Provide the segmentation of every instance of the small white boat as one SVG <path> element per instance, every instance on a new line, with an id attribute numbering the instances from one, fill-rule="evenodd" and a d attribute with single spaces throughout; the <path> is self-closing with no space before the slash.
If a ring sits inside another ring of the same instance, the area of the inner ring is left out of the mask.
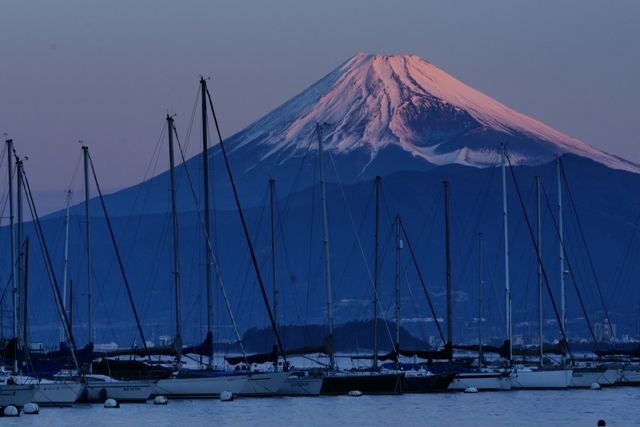
<path id="1" fill-rule="evenodd" d="M 41 406 L 70 406 L 77 401 L 85 387 L 84 383 L 74 380 L 54 380 L 40 379 L 24 376 L 15 376 L 16 380 L 21 384 L 34 384 L 38 386 L 38 390 L 34 396 L 32 402 L 36 403 Z"/>
<path id="2" fill-rule="evenodd" d="M 322 385 L 324 376 L 321 372 L 305 371 L 295 371 L 290 373 L 289 377 L 287 379 L 277 392 L 276 395 L 281 396 L 319 396 Z"/>
<path id="3" fill-rule="evenodd" d="M 15 377 L 11 376 L 0 379 L 0 407 L 5 407 L 11 405 L 16 406 L 20 408 L 26 404 L 33 401 L 34 397 L 38 390 L 39 386 L 36 384 L 19 384 Z"/>
<path id="4" fill-rule="evenodd" d="M 208 375 L 200 375 L 184 373 L 175 373 L 171 378 L 159 380 L 152 391 L 152 396 L 163 395 L 169 398 L 200 398 L 219 397 L 223 391 L 229 391 L 233 396 L 237 396 L 249 380 L 249 375 L 237 375 L 233 374 L 212 376 Z"/>
<path id="5" fill-rule="evenodd" d="M 539 369 L 524 367 L 516 367 L 513 371 L 513 375 L 511 375 L 510 380 L 513 389 L 554 389 L 567 388 L 571 382 L 573 375 L 573 370 L 561 368 L 555 369 Z"/>
<path id="6" fill-rule="evenodd" d="M 246 384 L 242 388 L 238 396 L 250 397 L 267 396 L 272 396 L 276 394 L 285 383 L 290 376 L 289 372 L 252 372 Z"/>
<path id="7" fill-rule="evenodd" d="M 595 382 L 601 386 L 613 386 L 616 381 L 620 378 L 620 370 L 616 368 L 596 367 L 582 367 L 574 369 L 572 378 L 569 387 L 576 388 L 590 388 Z"/>
<path id="8" fill-rule="evenodd" d="M 512 386 L 509 373 L 495 372 L 484 372 L 461 373 L 457 374 L 449 386 L 448 390 L 464 391 L 468 388 L 474 388 L 480 391 L 487 391 L 510 390 Z"/>
<path id="9" fill-rule="evenodd" d="M 154 383 L 146 381 L 120 381 L 104 375 L 91 374 L 86 376 L 85 390 L 82 394 L 81 400 L 91 402 L 103 402 L 109 398 L 114 399 L 118 402 L 146 402 L 150 397 L 153 390 Z"/>

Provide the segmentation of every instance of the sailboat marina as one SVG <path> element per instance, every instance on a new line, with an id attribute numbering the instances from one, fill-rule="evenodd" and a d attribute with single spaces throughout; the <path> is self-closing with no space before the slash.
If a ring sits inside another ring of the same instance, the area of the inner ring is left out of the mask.
<path id="1" fill-rule="evenodd" d="M 421 212 L 428 203 L 416 200 L 410 220 L 391 209 L 381 176 L 360 183 L 346 195 L 325 138 L 340 124 L 308 123 L 307 149 L 315 153 L 315 159 L 304 158 L 296 173 L 313 171 L 310 188 L 279 198 L 276 179 L 269 179 L 263 207 L 243 208 L 233 167 L 220 131 L 206 79 L 200 78 L 201 148 L 197 162 L 188 164 L 174 115 L 166 114 L 158 153 L 168 150 L 168 171 L 160 173 L 165 199 L 148 202 L 152 213 L 144 217 L 150 187 L 143 185 L 127 195 L 133 214 L 112 216 L 87 144 L 81 146 L 83 202 L 72 206 L 72 189 L 67 191 L 61 218 L 48 217 L 46 230 L 38 214 L 23 162 L 10 138 L 4 150 L 8 183 L 6 206 L 8 245 L 1 319 L 3 339 L 0 408 L 29 405 L 64 407 L 106 402 L 141 403 L 162 400 L 338 396 L 407 395 L 490 392 L 511 393 L 520 390 L 598 389 L 640 385 L 637 349 L 626 350 L 602 337 L 614 334 L 605 314 L 590 312 L 584 302 L 562 222 L 566 183 L 561 157 L 553 164 L 558 193 L 553 208 L 540 176 L 535 176 L 535 196 L 523 197 L 506 144 L 499 144 L 499 161 L 485 173 L 488 184 L 497 169 L 501 173 L 500 205 L 488 209 L 500 224 L 489 234 L 468 224 L 480 213 L 460 210 L 452 200 L 453 185 L 448 180 L 432 184 L 443 192 L 431 211 Z M 578 299 L 583 311 L 579 317 L 591 335 L 588 343 L 571 340 L 566 299 Z M 216 210 L 211 175 L 225 180 L 231 203 Z M 96 335 L 116 337 L 111 345 L 96 345 Z M 516 227 L 509 217 L 514 206 L 521 208 Z M 491 239 L 499 253 L 488 254 L 484 239 Z M 152 271 L 140 272 L 147 259 L 154 258 Z M 64 226 L 54 233 L 51 224 L 62 218 Z M 569 297 L 565 280 L 576 285 Z M 515 260 L 512 245 L 523 247 Z M 218 135 L 218 142 L 211 145 L 209 133 Z M 333 180 L 327 178 L 329 163 L 333 166 Z M 25 224 L 24 210 L 31 212 L 31 221 Z M 601 337 L 596 337 L 594 323 L 598 323 Z M 196 208 L 186 210 L 185 199 Z M 499 198 L 486 196 L 483 203 Z"/>

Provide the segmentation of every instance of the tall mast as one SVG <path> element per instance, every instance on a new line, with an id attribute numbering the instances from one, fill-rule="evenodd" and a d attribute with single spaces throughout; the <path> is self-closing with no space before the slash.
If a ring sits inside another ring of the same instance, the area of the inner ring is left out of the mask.
<path id="1" fill-rule="evenodd" d="M 536 204 L 537 226 L 537 233 L 538 279 L 539 319 L 539 348 L 540 366 L 543 366 L 543 313 L 542 302 L 543 294 L 542 269 L 541 246 L 541 239 L 542 235 L 541 226 L 541 211 L 540 188 L 540 176 L 536 176 Z"/>
<path id="2" fill-rule="evenodd" d="M 483 286 L 483 268 L 482 264 L 483 256 L 483 233 L 479 233 L 479 322 L 479 329 L 478 333 L 479 337 L 479 354 L 478 363 L 480 368 L 482 368 L 483 357 L 482 344 L 482 328 L 483 320 L 482 316 Z"/>
<path id="3" fill-rule="evenodd" d="M 271 226 L 271 238 L 272 260 L 272 269 L 273 291 L 273 314 L 275 321 L 275 325 L 274 329 L 277 330 L 278 320 L 278 301 L 277 297 L 278 293 L 277 285 L 276 256 L 276 250 L 275 205 L 275 179 L 269 179 L 270 193 Z M 278 346 L 277 337 L 276 339 L 275 345 Z M 277 357 L 277 351 L 276 353 L 276 359 Z"/>
<path id="4" fill-rule="evenodd" d="M 564 270 L 564 255 L 563 234 L 562 195 L 561 172 L 561 159 L 558 157 L 557 162 L 558 188 L 558 216 L 559 240 L 560 279 L 561 309 L 561 331 L 566 334 L 565 328 L 566 324 L 565 317 L 566 313 L 565 308 L 565 286 L 564 279 L 565 275 Z"/>
<path id="5" fill-rule="evenodd" d="M 396 304 L 396 350 L 400 349 L 399 348 L 400 330 L 400 252 L 402 248 L 402 242 L 400 239 L 400 217 L 398 214 L 395 219 L 396 243 L 396 269 L 395 282 Z"/>
<path id="6" fill-rule="evenodd" d="M 320 180 L 322 197 L 323 215 L 324 243 L 325 265 L 325 278 L 327 294 L 327 303 L 328 321 L 329 335 L 331 340 L 333 340 L 333 318 L 332 307 L 331 286 L 330 261 L 329 238 L 327 210 L 326 195 L 326 188 L 324 168 L 323 149 L 322 125 L 317 123 L 316 129 L 318 140 L 318 147 L 320 167 Z M 333 352 L 331 352 L 329 365 L 331 369 L 335 367 L 335 360 Z"/>
<path id="7" fill-rule="evenodd" d="M 508 348 L 508 358 L 510 362 L 512 358 L 512 345 L 511 312 L 511 301 L 510 294 L 509 271 L 509 254 L 508 237 L 507 208 L 506 185 L 505 154 L 506 148 L 504 144 L 501 144 L 501 158 L 502 180 L 503 212 L 503 223 L 504 245 L 504 257 L 505 279 L 505 320 L 507 332 Z"/>
<path id="8" fill-rule="evenodd" d="M 181 370 L 181 349 L 182 345 L 181 332 L 180 305 L 180 279 L 179 256 L 178 225 L 175 174 L 173 139 L 174 126 L 173 125 L 173 118 L 167 115 L 169 143 L 170 169 L 171 195 L 172 211 L 173 233 L 174 255 L 174 275 L 175 295 L 176 335 L 174 343 L 177 359 L 177 370 Z"/>
<path id="9" fill-rule="evenodd" d="M 24 268 L 25 264 L 24 260 L 23 241 L 24 237 L 23 226 L 23 216 L 22 181 L 23 163 L 16 155 L 16 163 L 17 171 L 16 175 L 17 181 L 17 234 L 18 262 L 18 283 L 19 317 L 22 327 L 22 344 L 26 346 L 27 342 L 27 316 L 26 293 L 25 273 Z"/>
<path id="10" fill-rule="evenodd" d="M 93 316 L 92 293 L 92 265 L 90 229 L 89 184 L 89 178 L 88 167 L 89 163 L 88 154 L 88 146 L 83 146 L 82 148 L 84 156 L 84 168 L 85 190 L 86 225 L 87 241 L 87 270 L 88 290 L 89 324 L 88 322 L 89 330 L 89 344 L 93 345 Z M 92 373 L 92 362 L 89 365 L 89 373 Z"/>
<path id="11" fill-rule="evenodd" d="M 379 278 L 379 198 L 380 176 L 376 176 L 376 200 L 375 223 L 375 248 L 374 281 L 374 299 L 373 324 L 374 322 L 373 363 L 372 368 L 376 372 L 378 359 L 377 357 L 378 345 L 377 334 L 378 336 L 378 300 Z"/>
<path id="12" fill-rule="evenodd" d="M 209 250 L 211 238 L 210 225 L 209 177 L 209 162 L 208 157 L 207 128 L 207 118 L 206 95 L 207 92 L 205 79 L 201 77 L 202 116 L 203 167 L 204 195 L 205 232 L 207 241 L 205 243 L 206 261 L 205 265 L 206 269 L 207 308 L 207 331 L 212 337 L 213 331 L 212 274 L 211 270 L 212 260 L 212 256 Z M 213 354 L 210 354 L 208 366 L 211 370 L 213 366 Z"/>
<path id="13" fill-rule="evenodd" d="M 447 336 L 448 344 L 452 344 L 452 291 L 451 270 L 450 247 L 450 235 L 449 212 L 449 182 L 444 180 L 445 214 L 445 238 L 446 260 L 446 281 L 447 303 Z"/>
<path id="14" fill-rule="evenodd" d="M 63 305 L 63 310 L 67 311 L 66 310 L 66 298 L 67 283 L 68 261 L 68 254 L 69 232 L 69 221 L 70 207 L 71 189 L 67 193 L 67 204 L 66 208 L 65 231 L 65 244 L 64 249 L 63 272 L 63 295 L 62 299 Z M 64 326 L 63 324 L 61 327 L 61 333 L 60 340 L 61 342 L 65 341 Z M 71 288 L 70 290 L 70 296 L 71 294 Z M 64 323 L 64 320 L 61 321 Z"/>
<path id="15" fill-rule="evenodd" d="M 17 299 L 17 295 L 18 291 L 17 286 L 15 261 L 16 261 L 15 247 L 14 226 L 13 186 L 13 143 L 12 138 L 8 140 L 6 140 L 7 148 L 8 170 L 9 184 L 9 208 L 10 230 L 11 268 L 12 291 L 13 317 L 13 335 L 16 340 L 20 341 L 20 336 L 18 328 Z M 15 374 L 19 373 L 17 357 L 14 360 L 13 370 Z M 18 350 L 20 347 L 18 344 Z"/>

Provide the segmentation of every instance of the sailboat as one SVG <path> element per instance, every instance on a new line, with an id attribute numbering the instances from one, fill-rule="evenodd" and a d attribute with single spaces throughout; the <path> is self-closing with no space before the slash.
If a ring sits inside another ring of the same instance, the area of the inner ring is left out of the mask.
<path id="1" fill-rule="evenodd" d="M 276 395 L 281 396 L 319 396 L 323 381 L 324 376 L 301 370 L 293 372 L 289 372 L 289 376 L 281 387 L 277 390 Z M 272 273 L 273 289 L 273 312 L 276 323 L 276 329 L 278 324 L 278 300 L 276 250 L 276 227 L 275 186 L 275 180 L 271 178 L 269 182 L 270 196 L 271 230 Z M 277 351 L 275 357 L 275 366 L 277 366 Z M 274 346 L 277 350 L 277 341 Z"/>
<path id="2" fill-rule="evenodd" d="M 115 399 L 119 402 L 144 402 L 149 398 L 152 390 L 152 383 L 148 381 L 122 381 L 115 379 L 108 375 L 99 374 L 93 373 L 93 359 L 88 363 L 88 372 L 84 375 L 85 387 L 82 397 L 82 401 L 95 402 L 102 402 L 109 398 Z M 93 274 L 91 248 L 91 237 L 89 183 L 89 152 L 87 146 L 83 146 L 85 199 L 87 256 L 88 305 L 88 310 L 89 348 L 93 349 L 93 312 L 92 289 L 92 278 Z"/>
<path id="3" fill-rule="evenodd" d="M 556 368 L 549 368 L 543 367 L 541 362 L 541 366 L 530 366 L 516 365 L 512 371 L 513 373 L 510 377 L 512 388 L 517 389 L 549 389 L 568 388 L 573 374 L 573 370 L 561 366 Z M 504 245 L 505 289 L 505 310 L 507 334 L 507 360 L 512 363 L 513 350 L 512 346 L 511 307 L 511 298 L 509 278 L 509 257 L 508 232 L 505 161 L 506 151 L 505 144 L 501 144 L 501 160 L 502 182 Z M 537 245 L 537 254 L 540 262 L 539 244 Z"/>
<path id="4" fill-rule="evenodd" d="M 370 371 L 350 371 L 340 370 L 336 368 L 332 344 L 329 359 L 329 369 L 325 372 L 325 376 L 320 393 L 326 395 L 346 394 L 354 390 L 367 394 L 392 394 L 401 392 L 401 381 L 405 373 L 381 373 L 375 365 Z M 333 341 L 333 319 L 331 291 L 330 252 L 325 179 L 322 129 L 323 125 L 317 123 L 316 128 L 318 143 L 318 150 L 320 166 L 320 182 L 322 197 L 324 242 L 325 280 L 327 292 L 327 299 L 329 331 L 329 339 Z M 375 353 L 378 348 L 373 348 Z M 375 297 L 377 299 L 377 289 Z"/>
<path id="5" fill-rule="evenodd" d="M 7 140 L 9 167 L 9 189 L 11 228 L 10 227 L 12 259 L 15 257 L 13 217 L 13 190 L 12 177 L 13 171 L 12 160 L 15 155 L 16 163 L 17 191 L 17 215 L 18 221 L 17 238 L 20 249 L 18 253 L 17 262 L 12 262 L 12 275 L 16 284 L 14 298 L 19 298 L 19 305 L 15 304 L 14 315 L 14 321 L 20 319 L 15 325 L 15 338 L 9 343 L 10 351 L 3 356 L 13 358 L 14 372 L 10 380 L 14 383 L 32 386 L 31 401 L 41 405 L 69 406 L 75 402 L 85 386 L 77 381 L 55 381 L 35 376 L 34 364 L 43 365 L 34 359 L 35 355 L 29 353 L 27 344 L 28 340 L 27 327 L 27 298 L 28 238 L 24 239 L 23 224 L 23 198 L 25 177 L 23 167 L 23 163 L 18 156 L 14 154 L 12 140 Z M 18 272 L 16 276 L 16 264 Z M 24 240 L 24 250 L 22 245 Z"/>
<path id="6" fill-rule="evenodd" d="M 205 80 L 202 76 L 200 80 L 201 88 L 201 99 L 203 147 L 202 153 L 203 157 L 203 167 L 205 214 L 205 239 L 206 243 L 205 247 L 207 258 L 207 271 L 208 321 L 209 333 L 212 333 L 212 323 L 213 309 L 211 300 L 212 296 L 211 275 L 211 271 L 210 267 L 213 260 L 213 253 L 210 242 L 211 234 L 210 234 L 208 177 L 207 113 L 207 99 L 211 105 L 211 112 L 217 127 L 217 122 Z M 275 395 L 289 377 L 289 372 L 278 372 L 276 369 L 267 371 L 252 371 L 249 379 L 239 393 L 240 396 L 270 396 Z M 228 168 L 229 177 L 237 200 L 237 196 L 230 169 Z M 242 220 L 243 217 L 240 205 L 238 201 L 237 208 Z M 221 147 L 224 147 L 220 133 L 218 132 Z M 268 302 L 264 300 L 268 310 Z M 226 152 L 222 151 L 226 159 Z M 249 240 L 247 245 L 252 246 Z M 211 361 L 212 355 L 209 360 Z M 273 325 L 275 329 L 275 323 Z"/>
<path id="7" fill-rule="evenodd" d="M 474 388 L 480 391 L 486 391 L 509 390 L 512 384 L 508 381 L 510 373 L 506 372 L 498 372 L 494 370 L 482 368 L 482 353 L 481 348 L 482 344 L 481 327 L 480 322 L 479 331 L 479 346 L 478 369 L 473 369 L 468 367 L 464 367 L 454 361 L 452 353 L 450 356 L 450 369 L 457 374 L 448 389 L 453 390 L 463 391 L 469 388 Z M 447 310 L 448 342 L 451 346 L 452 340 L 452 294 L 451 275 L 450 233 L 449 220 L 449 183 L 444 181 L 445 209 L 446 272 L 447 282 Z M 480 235 L 480 275 L 479 279 L 480 283 L 480 313 L 479 320 L 481 323 L 482 295 L 482 235 Z"/>
<path id="8" fill-rule="evenodd" d="M 480 391 L 510 390 L 510 384 L 507 380 L 508 374 L 484 369 L 476 369 L 462 364 L 453 358 L 453 348 L 461 348 L 453 345 L 452 308 L 452 296 L 450 242 L 449 211 L 449 184 L 446 180 L 443 184 L 444 188 L 446 269 L 447 329 L 447 339 L 443 349 L 438 351 L 413 351 L 401 349 L 399 343 L 396 346 L 397 352 L 406 357 L 417 357 L 429 360 L 422 365 L 426 365 L 429 371 L 438 375 L 449 375 L 452 379 L 448 385 L 448 390 L 465 390 L 472 387 Z M 398 217 L 398 235 L 401 223 Z M 406 378 L 405 382 L 410 381 Z"/>
<path id="9" fill-rule="evenodd" d="M 185 398 L 202 397 L 216 397 L 226 391 L 235 396 L 240 393 L 249 381 L 250 375 L 233 375 L 227 372 L 218 372 L 209 370 L 187 371 L 182 370 L 182 352 L 180 291 L 180 283 L 178 231 L 178 222 L 176 192 L 176 184 L 174 166 L 174 152 L 173 141 L 174 127 L 173 118 L 167 114 L 170 166 L 171 197 L 174 256 L 174 278 L 176 335 L 172 344 L 173 354 L 176 358 L 175 369 L 170 378 L 160 379 L 155 386 L 152 395 L 164 395 L 168 397 L 180 397 Z"/>
<path id="10" fill-rule="evenodd" d="M 590 388 L 595 382 L 601 386 L 612 386 L 620 377 L 620 369 L 616 366 L 610 366 L 600 363 L 598 364 L 589 364 L 589 366 L 575 366 L 569 386 L 573 388 Z M 564 265 L 564 250 L 562 218 L 562 183 L 561 174 L 562 166 L 560 157 L 556 161 L 558 188 L 558 229 L 559 253 L 560 267 L 559 265 L 560 279 L 561 310 L 560 321 L 561 327 L 564 331 L 566 326 L 565 319 L 565 285 L 564 280 L 565 276 Z"/>

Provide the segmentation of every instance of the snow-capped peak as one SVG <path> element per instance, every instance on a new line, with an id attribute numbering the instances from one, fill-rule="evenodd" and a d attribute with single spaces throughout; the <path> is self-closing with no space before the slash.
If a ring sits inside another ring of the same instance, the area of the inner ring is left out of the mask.
<path id="1" fill-rule="evenodd" d="M 640 173 L 639 166 L 603 152 L 576 139 L 567 136 L 537 121 L 515 111 L 457 80 L 440 69 L 416 56 L 398 55 L 367 55 L 359 53 L 309 88 L 236 135 L 234 150 L 257 150 L 259 157 L 256 162 L 277 154 L 279 162 L 305 151 L 313 137 L 314 128 L 317 123 L 329 123 L 324 130 L 325 145 L 334 153 L 350 153 L 357 150 L 368 155 L 371 162 L 385 146 L 396 145 L 415 156 L 437 165 L 455 163 L 480 167 L 495 165 L 500 142 L 508 142 L 512 164 L 541 164 L 567 152 L 589 158 L 613 168 Z"/>

